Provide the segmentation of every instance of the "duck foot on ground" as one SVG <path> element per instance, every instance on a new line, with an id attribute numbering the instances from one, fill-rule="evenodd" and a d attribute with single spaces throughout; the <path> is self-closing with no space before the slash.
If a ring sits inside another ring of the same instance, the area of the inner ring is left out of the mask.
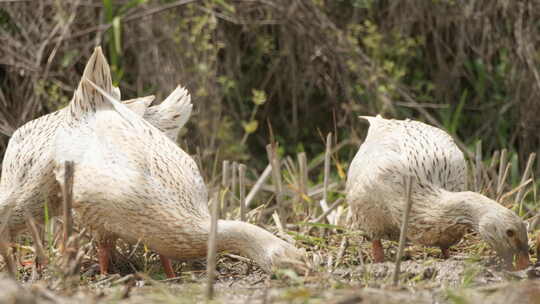
<path id="1" fill-rule="evenodd" d="M 380 263 L 384 262 L 384 249 L 382 245 L 381 240 L 373 240 L 372 243 L 372 254 L 374 262 L 375 263 Z"/>
<path id="2" fill-rule="evenodd" d="M 175 278 L 176 276 L 172 266 L 171 260 L 168 258 L 160 254 L 160 259 L 165 273 L 168 279 L 169 278 Z"/>

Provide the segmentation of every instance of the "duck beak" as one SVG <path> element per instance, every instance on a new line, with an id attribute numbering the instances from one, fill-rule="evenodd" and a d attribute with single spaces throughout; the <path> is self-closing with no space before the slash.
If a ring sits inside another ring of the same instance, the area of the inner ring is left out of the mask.
<path id="1" fill-rule="evenodd" d="M 522 251 L 517 254 L 515 269 L 516 271 L 518 270 L 522 270 L 528 267 L 530 263 L 528 251 Z"/>

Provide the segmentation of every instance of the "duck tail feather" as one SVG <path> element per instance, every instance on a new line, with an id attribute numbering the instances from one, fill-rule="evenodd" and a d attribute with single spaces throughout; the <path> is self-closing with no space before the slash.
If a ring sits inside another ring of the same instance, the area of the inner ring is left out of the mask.
<path id="1" fill-rule="evenodd" d="M 193 106 L 191 102 L 191 97 L 189 93 L 185 88 L 181 86 L 177 86 L 177 88 L 166 98 L 162 104 L 165 108 L 165 109 L 169 114 L 171 118 L 179 129 L 188 121 L 191 115 Z"/>
<path id="2" fill-rule="evenodd" d="M 125 106 L 134 112 L 141 117 L 144 115 L 147 109 L 156 97 L 153 95 L 148 95 L 150 96 L 141 97 L 123 101 L 121 101 Z"/>
<path id="3" fill-rule="evenodd" d="M 162 103 L 156 106 L 150 107 L 143 117 L 163 132 L 174 141 L 177 136 L 179 131 L 189 119 L 191 115 L 193 106 L 191 102 L 191 97 L 188 91 L 183 86 L 178 86 Z"/>
<path id="4" fill-rule="evenodd" d="M 79 116 L 94 112 L 99 108 L 104 107 L 110 107 L 111 105 L 102 94 L 97 94 L 96 90 L 87 82 L 85 83 L 84 78 L 101 88 L 110 95 L 116 95 L 120 92 L 113 87 L 111 77 L 110 68 L 104 55 L 103 54 L 101 47 L 96 47 L 93 53 L 89 59 L 84 70 L 82 78 L 71 102 L 71 113 L 75 116 Z"/>
<path id="5" fill-rule="evenodd" d="M 383 119 L 381 115 L 379 114 L 375 116 L 358 116 L 358 118 L 366 120 L 371 124 L 372 124 L 378 120 L 382 120 Z"/>
<path id="6" fill-rule="evenodd" d="M 132 123 L 136 124 L 141 122 L 141 120 L 144 125 L 144 120 L 141 119 L 140 115 L 130 110 L 123 104 L 118 100 L 117 100 L 108 92 L 104 89 L 100 87 L 88 78 L 82 78 L 81 84 L 85 87 L 90 87 L 100 94 L 107 105 L 118 113 L 126 120 Z"/>

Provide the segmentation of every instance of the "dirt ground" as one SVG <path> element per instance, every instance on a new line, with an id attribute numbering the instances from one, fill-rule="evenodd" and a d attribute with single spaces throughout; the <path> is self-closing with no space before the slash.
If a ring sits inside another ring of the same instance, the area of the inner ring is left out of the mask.
<path id="1" fill-rule="evenodd" d="M 524 271 L 510 272 L 503 270 L 492 260 L 488 258 L 480 261 L 472 261 L 466 256 L 455 256 L 448 260 L 433 258 L 417 261 L 411 260 L 402 262 L 399 288 L 392 286 L 393 262 L 359 265 L 355 267 L 339 267 L 330 272 L 320 271 L 311 273 L 305 276 L 299 276 L 289 271 L 279 271 L 272 275 L 266 274 L 248 262 L 235 260 L 227 257 L 221 259 L 215 290 L 215 298 L 213 303 L 337 303 L 342 304 L 367 303 L 540 303 L 540 265 L 530 267 Z M 201 264 L 199 268 L 182 272 L 178 278 L 171 280 L 162 280 L 154 279 L 142 274 L 96 276 L 87 281 L 83 279 L 69 287 L 62 286 L 54 288 L 45 278 L 32 283 L 27 282 L 20 285 L 5 276 L 0 281 L 0 303 L 123 303 L 127 304 L 150 303 L 205 303 L 206 274 Z"/>

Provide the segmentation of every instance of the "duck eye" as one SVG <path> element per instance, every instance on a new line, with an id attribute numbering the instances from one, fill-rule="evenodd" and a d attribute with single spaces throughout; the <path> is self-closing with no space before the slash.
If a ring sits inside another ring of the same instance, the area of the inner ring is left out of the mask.
<path id="1" fill-rule="evenodd" d="M 510 229 L 506 230 L 506 232 L 507 236 L 511 238 L 514 237 L 515 233 L 512 229 Z"/>

